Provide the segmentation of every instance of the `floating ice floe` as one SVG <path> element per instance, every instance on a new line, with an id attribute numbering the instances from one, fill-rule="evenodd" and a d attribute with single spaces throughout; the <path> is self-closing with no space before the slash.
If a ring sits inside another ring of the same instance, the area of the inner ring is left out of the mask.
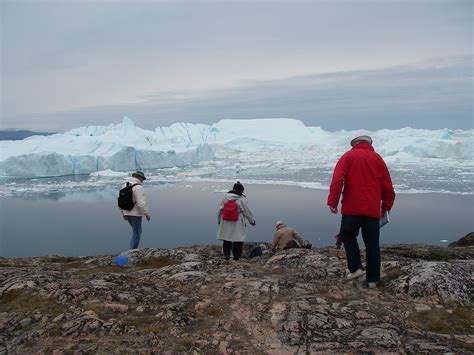
<path id="1" fill-rule="evenodd" d="M 120 172 L 107 169 L 108 170 L 104 170 L 91 173 L 90 176 L 103 177 L 120 177 L 129 175 L 125 172 Z"/>

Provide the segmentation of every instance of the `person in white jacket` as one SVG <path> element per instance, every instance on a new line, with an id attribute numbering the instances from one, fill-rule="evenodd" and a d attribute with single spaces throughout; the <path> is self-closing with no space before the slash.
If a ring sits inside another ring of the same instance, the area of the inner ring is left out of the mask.
<path id="1" fill-rule="evenodd" d="M 256 223 L 251 211 L 244 199 L 245 195 L 243 193 L 244 187 L 238 180 L 232 190 L 228 192 L 225 198 L 221 201 L 218 212 L 218 222 L 219 226 L 217 235 L 217 239 L 223 240 L 223 249 L 224 257 L 229 261 L 231 249 L 232 249 L 233 260 L 239 260 L 241 256 L 243 247 L 243 242 L 246 237 L 245 233 L 246 219 L 254 227 Z M 226 206 L 229 201 L 235 201 L 237 211 L 235 211 L 235 220 L 226 219 L 226 212 L 224 212 Z"/>
<path id="2" fill-rule="evenodd" d="M 146 180 L 144 173 L 140 171 L 137 171 L 132 174 L 132 178 L 128 182 L 132 185 L 136 185 L 132 187 L 133 193 L 133 200 L 135 203 L 131 210 L 126 210 L 120 209 L 124 219 L 131 225 L 132 229 L 132 235 L 130 243 L 130 249 L 134 249 L 138 248 L 141 236 L 142 230 L 142 216 L 145 216 L 148 221 L 150 221 L 151 217 L 148 209 L 146 203 L 145 197 L 144 190 L 142 185 L 144 180 Z M 122 187 L 122 188 L 126 186 L 126 182 Z"/>

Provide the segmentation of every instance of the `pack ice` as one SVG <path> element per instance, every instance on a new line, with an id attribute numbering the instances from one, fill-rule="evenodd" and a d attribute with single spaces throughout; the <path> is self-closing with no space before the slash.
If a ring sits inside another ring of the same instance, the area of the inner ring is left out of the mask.
<path id="1" fill-rule="evenodd" d="M 116 125 L 81 127 L 62 134 L 30 137 L 22 141 L 1 141 L 0 175 L 23 177 L 56 176 L 74 174 L 85 174 L 104 170 L 123 171 L 193 165 L 200 162 L 215 159 L 218 166 L 234 165 L 236 158 L 261 167 L 268 161 L 276 166 L 289 167 L 293 164 L 300 166 L 319 164 L 332 167 L 342 153 L 350 148 L 349 141 L 357 135 L 368 134 L 372 136 L 375 148 L 389 164 L 416 164 L 422 166 L 456 165 L 462 161 L 470 167 L 474 159 L 474 130 L 430 130 L 407 128 L 392 130 L 369 131 L 365 130 L 328 132 L 318 127 L 308 127 L 298 120 L 281 118 L 275 119 L 225 119 L 211 125 L 183 123 L 175 123 L 168 127 L 159 127 L 152 131 L 139 128 L 128 118 L 124 118 L 122 123 Z"/>

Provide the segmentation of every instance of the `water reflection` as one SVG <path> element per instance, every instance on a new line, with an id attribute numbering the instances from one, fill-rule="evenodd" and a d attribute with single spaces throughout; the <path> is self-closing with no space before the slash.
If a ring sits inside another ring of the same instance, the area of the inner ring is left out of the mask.
<path id="1" fill-rule="evenodd" d="M 62 202 L 76 202 L 93 203 L 101 201 L 109 201 L 117 199 L 117 188 L 107 188 L 105 189 L 96 190 L 90 191 L 80 191 L 55 193 L 46 195 L 46 198 Z"/>
<path id="2" fill-rule="evenodd" d="M 68 255 L 90 255 L 119 253 L 128 247 L 131 232 L 128 224 L 124 222 L 116 206 L 116 198 L 121 181 L 115 186 L 109 186 L 96 190 L 57 192 L 42 196 L 37 195 L 26 198 L 14 197 L 4 197 L 0 199 L 0 213 L 2 217 L 0 228 L 0 256 L 24 256 L 57 254 Z M 219 202 L 231 185 L 227 183 L 193 183 L 185 182 L 168 185 L 151 186 L 145 182 L 146 197 L 152 216 L 151 222 L 144 221 L 141 247 L 173 247 L 200 244 L 216 244 L 217 219 L 216 210 Z M 249 204 L 257 221 L 257 226 L 247 228 L 249 241 L 271 241 L 275 223 L 279 219 L 296 229 L 315 246 L 334 245 L 334 235 L 338 233 L 340 218 L 329 213 L 326 206 L 327 191 L 289 186 L 253 185 L 244 183 Z M 456 240 L 473 230 L 474 195 L 427 194 L 398 194 L 390 223 L 382 229 L 381 244 L 404 243 L 420 243 L 436 245 L 446 245 L 445 240 L 451 241 Z"/>

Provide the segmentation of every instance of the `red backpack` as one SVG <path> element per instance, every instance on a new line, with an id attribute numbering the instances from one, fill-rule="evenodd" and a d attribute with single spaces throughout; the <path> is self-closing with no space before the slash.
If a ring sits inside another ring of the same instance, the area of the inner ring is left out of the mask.
<path id="1" fill-rule="evenodd" d="M 236 201 L 234 200 L 228 200 L 228 201 L 224 203 L 223 210 L 223 220 L 230 221 L 237 221 L 239 218 L 239 207 Z"/>

